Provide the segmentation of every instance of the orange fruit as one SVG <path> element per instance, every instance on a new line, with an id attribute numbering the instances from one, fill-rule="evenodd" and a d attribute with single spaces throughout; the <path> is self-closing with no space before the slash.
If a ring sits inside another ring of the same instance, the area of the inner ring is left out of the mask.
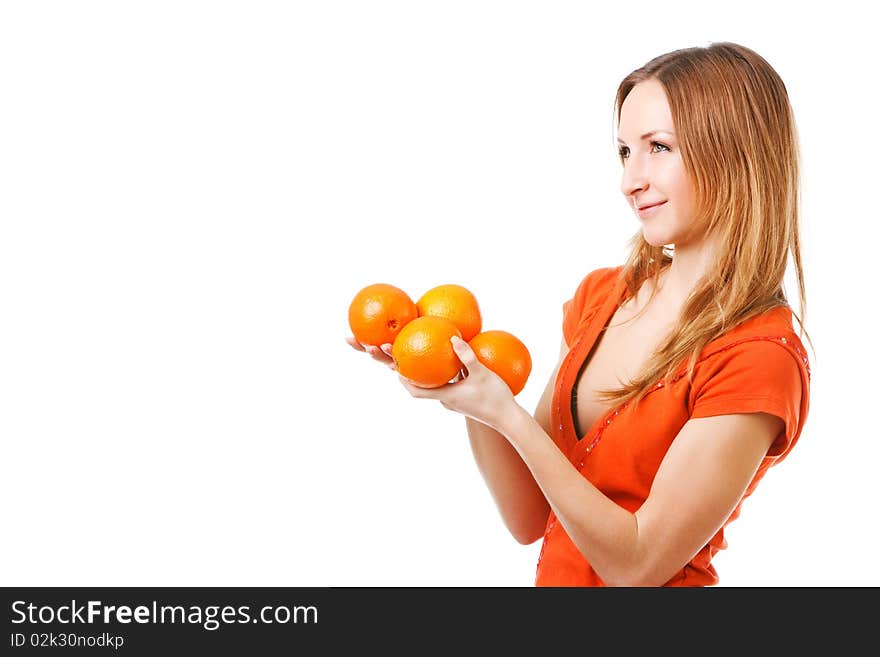
<path id="1" fill-rule="evenodd" d="M 354 337 L 358 342 L 365 345 L 380 346 L 386 343 L 392 344 L 402 328 L 418 316 L 418 310 L 412 299 L 406 292 L 395 286 L 384 283 L 376 283 L 367 286 L 358 291 L 350 303 L 348 314 L 348 321 Z"/>
<path id="2" fill-rule="evenodd" d="M 399 373 L 422 387 L 434 388 L 446 384 L 459 373 L 463 365 L 454 350 L 450 341 L 453 335 L 461 337 L 461 333 L 453 322 L 443 317 L 421 316 L 407 323 L 398 334 L 392 345 L 392 357 Z"/>
<path id="3" fill-rule="evenodd" d="M 507 383 L 514 395 L 518 394 L 524 387 L 532 369 L 532 363 L 529 351 L 523 342 L 509 332 L 498 330 L 490 330 L 478 334 L 469 341 L 469 345 L 474 352 L 478 360 L 495 373 Z"/>
<path id="4" fill-rule="evenodd" d="M 443 284 L 430 289 L 421 296 L 416 303 L 419 316 L 430 316 L 441 317 L 451 320 L 459 329 L 463 340 L 468 341 L 481 331 L 482 325 L 482 317 L 479 305 L 475 296 L 471 291 L 461 285 L 453 284 Z"/>

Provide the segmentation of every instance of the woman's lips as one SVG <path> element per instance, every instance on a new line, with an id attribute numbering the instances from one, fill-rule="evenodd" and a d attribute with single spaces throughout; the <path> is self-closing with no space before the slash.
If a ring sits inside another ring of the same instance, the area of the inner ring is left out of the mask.
<path id="1" fill-rule="evenodd" d="M 663 202 L 649 206 L 643 209 L 639 209 L 638 213 L 640 217 L 648 216 L 661 207 L 667 202 L 665 201 Z"/>

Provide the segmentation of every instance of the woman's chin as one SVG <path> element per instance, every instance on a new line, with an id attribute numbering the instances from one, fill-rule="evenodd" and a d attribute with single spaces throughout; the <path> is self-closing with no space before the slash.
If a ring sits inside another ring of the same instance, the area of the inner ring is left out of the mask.
<path id="1" fill-rule="evenodd" d="M 642 230 L 643 238 L 651 247 L 663 247 L 674 243 L 674 239 L 670 235 L 664 234 L 658 234 L 649 230 Z"/>

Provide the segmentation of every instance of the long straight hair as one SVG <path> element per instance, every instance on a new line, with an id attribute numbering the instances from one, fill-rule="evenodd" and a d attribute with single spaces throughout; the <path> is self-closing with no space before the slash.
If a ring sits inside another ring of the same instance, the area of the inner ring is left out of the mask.
<path id="1" fill-rule="evenodd" d="M 704 347 L 737 325 L 777 306 L 790 307 L 783 287 L 789 253 L 793 262 L 799 294 L 800 317 L 792 310 L 799 323 L 801 337 L 805 335 L 806 297 L 800 250 L 799 219 L 799 148 L 795 120 L 785 86 L 777 72 L 757 53 L 736 43 L 720 42 L 704 47 L 681 49 L 658 56 L 625 77 L 618 87 L 615 103 L 617 125 L 624 100 L 636 84 L 653 78 L 663 85 L 679 141 L 682 161 L 695 189 L 696 227 L 716 236 L 719 251 L 713 265 L 686 300 L 677 326 L 633 380 L 619 388 L 600 391 L 600 398 L 622 402 L 641 399 L 658 380 L 670 378 L 686 363 L 689 378 Z M 671 263 L 675 251 L 663 246 L 651 246 L 639 230 L 629 242 L 630 252 L 621 273 L 632 295 L 650 277 L 656 290 L 660 272 Z"/>

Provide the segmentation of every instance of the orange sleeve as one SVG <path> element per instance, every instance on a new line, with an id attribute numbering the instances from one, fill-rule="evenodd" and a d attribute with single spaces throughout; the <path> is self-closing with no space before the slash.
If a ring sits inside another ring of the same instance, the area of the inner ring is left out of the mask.
<path id="1" fill-rule="evenodd" d="M 604 300 L 603 290 L 607 289 L 607 283 L 614 281 L 614 275 L 620 268 L 608 268 L 594 269 L 581 280 L 572 297 L 563 303 L 563 336 L 567 345 L 571 346 L 575 335 L 580 324 L 590 310 L 594 308 Z"/>
<path id="2" fill-rule="evenodd" d="M 778 416 L 785 422 L 785 428 L 772 445 L 767 455 L 780 459 L 789 452 L 797 440 L 806 417 L 807 402 L 809 393 L 809 378 L 796 356 L 786 347 L 771 339 L 750 339 L 711 355 L 696 373 L 690 399 L 692 406 L 691 417 L 703 417 L 739 413 L 763 412 Z"/>

